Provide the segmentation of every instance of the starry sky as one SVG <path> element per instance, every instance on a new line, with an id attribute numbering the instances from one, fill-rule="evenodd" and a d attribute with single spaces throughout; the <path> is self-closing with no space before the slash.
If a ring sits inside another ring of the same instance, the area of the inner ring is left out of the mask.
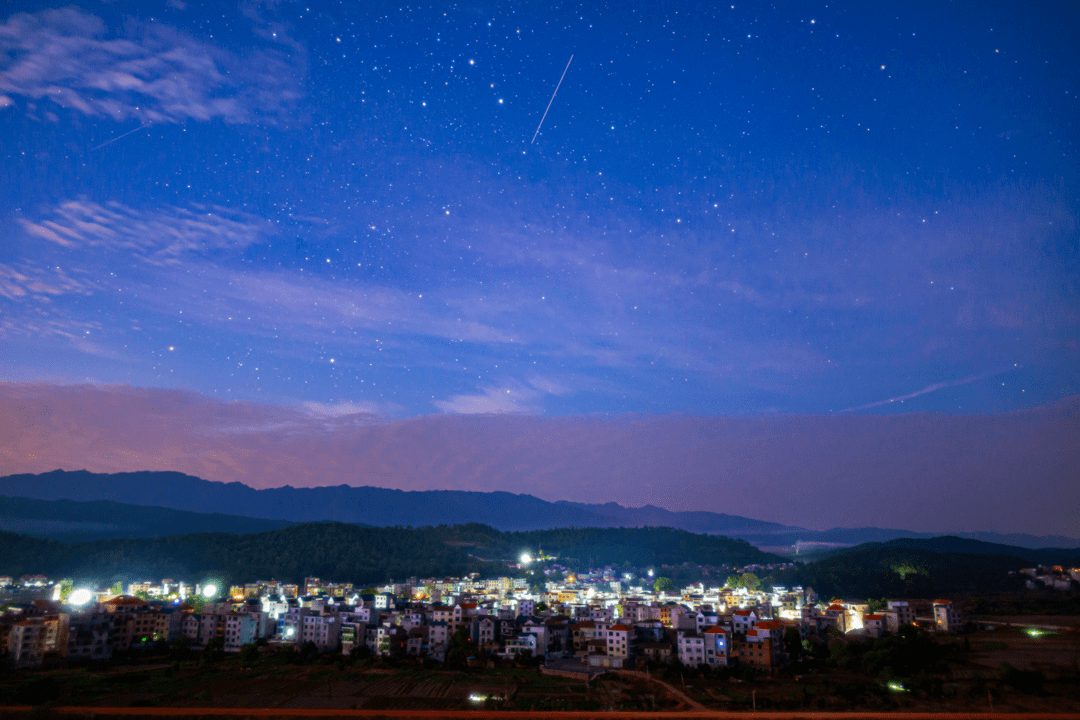
<path id="1" fill-rule="evenodd" d="M 35 417 L 93 402 L 128 410 L 95 414 L 95 432 L 138 455 L 127 431 L 131 414 L 175 418 L 187 408 L 245 408 L 244 433 L 306 421 L 309 432 L 379 427 L 421 453 L 423 433 L 475 414 L 487 429 L 459 442 L 460 468 L 483 463 L 508 446 L 564 441 L 566 423 L 586 422 L 592 437 L 621 437 L 627 422 L 662 425 L 666 452 L 680 454 L 680 423 L 703 423 L 717 439 L 728 423 L 769 424 L 780 445 L 789 421 L 839 439 L 850 422 L 886 435 L 907 421 L 941 425 L 943 457 L 1008 416 L 1061 427 L 1080 390 L 1080 161 L 1080 12 L 1067 3 L 923 2 L 861 4 L 701 2 L 542 3 L 81 2 L 58 4 L 12 0 L 0 14 L 0 374 L 5 401 Z M 7 423 L 1 471 L 94 466 L 92 453 L 55 426 L 43 435 Z M 587 499 L 680 505 L 655 493 L 658 470 L 644 459 Z M 510 465 L 537 478 L 527 491 L 553 499 L 585 499 L 583 488 L 526 453 Z M 187 447 L 109 469 L 174 469 L 211 450 Z M 1041 487 L 1076 473 L 1078 458 L 1057 445 Z M 687 486 L 713 488 L 709 509 L 724 511 L 713 445 L 706 472 Z M 496 490 L 464 468 L 427 485 Z M 416 471 L 343 481 L 419 488 Z M 598 440 L 592 451 L 617 463 L 629 441 Z M 202 473 L 223 480 L 252 467 L 235 458 Z M 354 439 L 333 461 L 347 465 L 371 449 Z M 862 459 L 849 478 L 874 483 Z M 508 471 L 497 489 L 516 488 Z"/>

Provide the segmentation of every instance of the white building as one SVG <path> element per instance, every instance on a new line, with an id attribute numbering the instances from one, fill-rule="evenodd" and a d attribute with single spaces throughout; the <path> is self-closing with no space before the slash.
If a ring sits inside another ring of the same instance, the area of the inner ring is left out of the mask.
<path id="1" fill-rule="evenodd" d="M 678 636 L 678 644 L 677 653 L 679 662 L 688 667 L 698 667 L 706 662 L 705 647 L 705 640 L 703 636 L 693 631 L 679 631 Z"/>

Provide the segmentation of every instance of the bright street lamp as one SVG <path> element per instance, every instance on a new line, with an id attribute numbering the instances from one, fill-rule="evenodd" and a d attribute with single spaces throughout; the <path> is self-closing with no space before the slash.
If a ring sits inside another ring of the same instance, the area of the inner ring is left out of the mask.
<path id="1" fill-rule="evenodd" d="M 212 583 L 204 586 L 202 592 L 204 598 L 209 599 L 215 598 L 218 592 L 218 586 Z"/>
<path id="2" fill-rule="evenodd" d="M 84 588 L 80 588 L 71 593 L 68 599 L 69 604 L 76 607 L 80 607 L 90 602 L 93 598 L 93 593 L 91 590 Z"/>

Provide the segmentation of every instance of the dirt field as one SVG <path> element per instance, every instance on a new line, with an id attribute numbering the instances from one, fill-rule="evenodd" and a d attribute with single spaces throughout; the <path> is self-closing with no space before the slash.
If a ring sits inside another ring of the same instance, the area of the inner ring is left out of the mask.
<path id="1" fill-rule="evenodd" d="M 319 666 L 290 666 L 247 670 L 226 663 L 213 667 L 197 666 L 148 670 L 135 667 L 122 672 L 81 669 L 25 673 L 0 682 L 0 691 L 6 691 L 8 705 L 49 703 L 68 706 L 206 708 L 341 709 L 426 711 L 500 709 L 548 711 L 591 710 L 681 710 L 689 707 L 654 682 L 610 675 L 589 680 L 542 675 L 535 670 L 512 669 L 465 672 L 434 669 L 362 669 Z"/>
<path id="2" fill-rule="evenodd" d="M 1004 661 L 1022 670 L 1039 670 L 1049 678 L 1059 677 L 1065 674 L 1077 675 L 1080 670 L 1080 630 L 1027 632 L 1034 624 L 1065 625 L 1059 617 L 1057 623 L 1037 623 L 1031 618 L 1025 618 L 1029 622 L 1009 627 L 999 627 L 995 632 L 978 632 L 968 638 L 974 652 L 970 655 L 971 662 L 994 671 L 998 670 Z M 1074 621 L 1080 620 L 1076 618 L 1065 618 Z"/>
<path id="3" fill-rule="evenodd" d="M 1080 616 L 1052 615 L 1031 615 L 1027 616 L 989 616 L 981 619 L 989 621 L 1003 623 L 1021 627 L 1046 626 L 1080 628 Z"/>
<path id="4" fill-rule="evenodd" d="M 341 718 L 393 718 L 403 720 L 545 720 L 552 718 L 563 720 L 645 720 L 663 718 L 674 720 L 1013 720 L 1020 718 L 1031 720 L 1080 720 L 1080 713 L 1064 714 L 1045 712 L 1015 713 L 939 713 L 907 712 L 885 713 L 863 712 L 844 713 L 766 712 L 756 713 L 704 712 L 561 712 L 557 713 L 488 711 L 376 711 L 354 710 L 343 711 L 323 710 L 245 710 L 211 709 L 192 711 L 170 708 L 57 708 L 44 715 L 33 708 L 0 708 L 0 720 L 38 720 L 44 717 L 56 720 L 253 720 L 258 717 L 273 720 L 337 720 Z"/>
<path id="5" fill-rule="evenodd" d="M 908 676 L 901 687 L 892 687 L 890 669 L 866 671 L 857 655 L 835 655 L 827 664 L 802 666 L 768 676 L 749 672 L 706 672 L 674 668 L 660 669 L 648 677 L 605 674 L 589 680 L 540 674 L 536 669 L 516 668 L 462 670 L 377 661 L 350 662 L 330 655 L 305 664 L 284 664 L 279 656 L 269 656 L 244 669 L 234 655 L 213 661 L 199 655 L 171 662 L 164 656 L 125 666 L 6 672 L 0 675 L 0 719 L 5 712 L 2 706 L 36 706 L 34 720 L 42 720 L 55 707 L 98 707 L 104 715 L 114 708 L 191 710 L 193 718 L 216 708 L 276 717 L 294 710 L 371 713 L 413 713 L 417 718 L 464 711 L 511 713 L 679 713 L 692 710 L 691 703 L 715 713 L 787 712 L 802 717 L 824 717 L 855 711 L 860 718 L 875 713 L 931 713 L 1012 712 L 1028 716 L 1037 712 L 1080 713 L 1080 630 L 1027 632 L 1028 624 L 965 635 L 932 638 L 946 654 L 947 663 Z"/>

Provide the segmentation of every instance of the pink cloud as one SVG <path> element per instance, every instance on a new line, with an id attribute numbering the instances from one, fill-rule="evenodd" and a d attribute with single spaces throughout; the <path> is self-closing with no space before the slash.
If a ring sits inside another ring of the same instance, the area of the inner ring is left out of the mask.
<path id="1" fill-rule="evenodd" d="M 761 417 L 610 416 L 550 418 L 516 414 L 437 415 L 392 421 L 370 414 L 364 406 L 285 406 L 223 401 L 183 390 L 0 383 L 0 474 L 85 469 L 94 471 L 177 470 L 214 481 L 239 481 L 252 486 L 373 485 L 407 490 L 452 489 L 529 493 L 548 500 L 653 504 L 673 510 L 709 510 L 815 528 L 873 525 L 928 531 L 986 530 L 1076 535 L 1075 510 L 1080 502 L 1080 443 L 1080 395 L 1056 405 L 996 415 L 955 416 L 925 413 L 861 416 L 776 415 Z"/>

